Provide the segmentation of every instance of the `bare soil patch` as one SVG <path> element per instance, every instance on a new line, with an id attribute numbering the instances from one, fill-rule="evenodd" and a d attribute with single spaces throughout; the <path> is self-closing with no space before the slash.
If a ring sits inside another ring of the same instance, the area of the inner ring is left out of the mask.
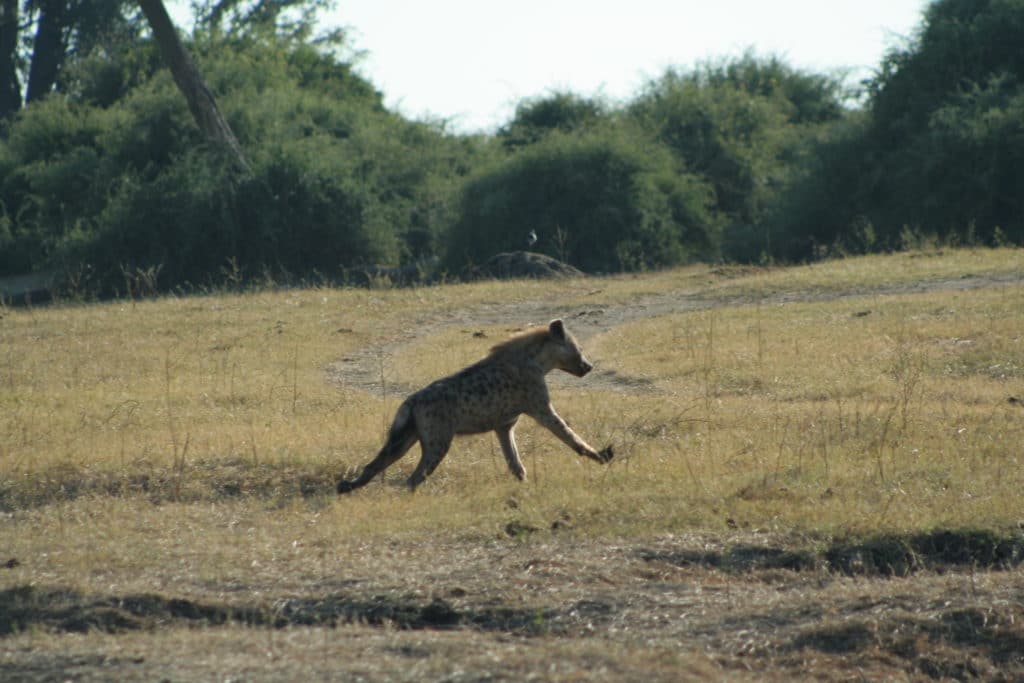
<path id="1" fill-rule="evenodd" d="M 410 320 L 403 334 L 370 347 L 364 347 L 328 365 L 326 369 L 329 381 L 375 393 L 381 390 L 380 360 L 395 354 L 422 337 L 453 327 L 475 329 L 485 326 L 505 324 L 517 325 L 542 324 L 556 318 L 563 318 L 570 330 L 583 342 L 595 335 L 618 326 L 652 317 L 738 306 L 839 301 L 853 298 L 944 291 L 961 291 L 1024 282 L 1024 272 L 1008 275 L 988 275 L 926 280 L 916 282 L 844 289 L 794 289 L 784 291 L 725 293 L 714 287 L 702 289 L 668 291 L 639 297 L 627 303 L 574 306 L 570 307 L 542 300 L 504 304 L 490 303 L 438 315 L 425 314 Z M 587 378 L 588 386 L 618 391 L 648 393 L 657 392 L 657 388 L 646 378 L 627 376 L 598 368 Z M 713 272 L 716 277 L 729 279 L 752 274 L 748 269 L 723 268 Z M 390 391 L 408 393 L 418 388 L 397 382 L 387 385 Z M 482 355 L 488 344 L 481 344 Z"/>

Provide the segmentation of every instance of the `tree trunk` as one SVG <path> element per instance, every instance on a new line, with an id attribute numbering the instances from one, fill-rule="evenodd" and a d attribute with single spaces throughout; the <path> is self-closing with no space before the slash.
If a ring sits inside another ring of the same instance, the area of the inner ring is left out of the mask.
<path id="1" fill-rule="evenodd" d="M 19 0 L 0 0 L 0 121 L 8 120 L 20 109 L 21 103 L 20 83 L 16 67 L 17 53 L 19 9 Z"/>
<path id="2" fill-rule="evenodd" d="M 66 51 L 65 38 L 66 31 L 64 17 L 67 8 L 64 0 L 47 0 L 39 3 L 39 12 L 27 87 L 26 102 L 36 101 L 48 95 L 53 89 Z"/>
<path id="3" fill-rule="evenodd" d="M 185 97 L 189 108 L 198 126 L 208 140 L 231 155 L 242 170 L 247 172 L 251 170 L 238 142 L 229 126 L 217 107 L 214 97 L 207 87 L 196 65 L 182 43 L 161 0 L 138 0 L 149 23 L 164 60 L 167 64 L 177 85 Z"/>

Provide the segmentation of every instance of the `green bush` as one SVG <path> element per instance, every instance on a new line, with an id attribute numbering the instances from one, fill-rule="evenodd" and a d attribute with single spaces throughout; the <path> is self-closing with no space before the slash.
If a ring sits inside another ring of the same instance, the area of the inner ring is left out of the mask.
<path id="1" fill-rule="evenodd" d="M 82 284 L 86 272 L 99 292 L 124 291 L 127 273 L 146 273 L 147 285 L 163 289 L 216 282 L 228 266 L 232 278 L 343 276 L 347 269 L 373 265 L 421 265 L 439 256 L 450 273 L 504 251 L 525 248 L 531 229 L 540 237 L 533 248 L 593 272 L 644 269 L 702 258 L 807 260 L 832 252 L 861 252 L 900 248 L 921 236 L 968 242 L 1024 243 L 1024 0 L 936 0 L 927 7 L 921 30 L 905 47 L 890 52 L 868 85 L 866 107 L 854 111 L 839 78 L 795 70 L 776 57 L 743 56 L 682 70 L 670 69 L 622 106 L 562 91 L 524 101 L 494 137 L 450 135 L 444 123 L 412 122 L 385 110 L 382 95 L 340 58 L 339 43 L 311 41 L 311 14 L 284 30 L 280 4 L 260 3 L 263 20 L 248 23 L 244 12 L 206 23 L 189 47 L 250 162 L 251 173 L 239 172 L 205 142 L 153 44 L 133 29 L 111 46 L 88 40 L 67 56 L 56 93 L 27 107 L 0 129 L 0 276 L 41 269 L 64 270 Z"/>
<path id="2" fill-rule="evenodd" d="M 106 112 L 80 107 L 59 97 L 52 97 L 29 107 L 20 113 L 1 149 L 4 162 L 0 179 L 0 197 L 6 224 L 7 240 L 13 250 L 2 259 L 5 270 L 2 274 L 34 270 L 49 266 L 65 234 L 76 229 L 83 229 L 90 212 L 102 203 L 103 185 L 96 171 L 101 162 L 99 143 L 105 131 L 113 125 L 115 118 Z"/>
<path id="3" fill-rule="evenodd" d="M 689 71 L 671 69 L 650 84 L 626 109 L 626 115 L 673 152 L 681 164 L 706 180 L 714 190 L 714 209 L 724 220 L 720 253 L 729 260 L 752 261 L 771 255 L 772 244 L 764 221 L 776 204 L 780 191 L 789 184 L 804 162 L 810 143 L 843 116 L 843 91 L 837 79 L 791 69 L 775 57 L 759 58 L 749 53 L 737 59 L 708 63 Z"/>
<path id="4" fill-rule="evenodd" d="M 93 234 L 80 236 L 64 251 L 76 261 L 90 262 L 103 282 L 117 283 L 123 268 L 131 270 L 159 268 L 162 285 L 207 284 L 230 263 L 240 268 L 243 276 L 261 276 L 264 272 L 297 274 L 336 273 L 346 264 L 390 259 L 395 249 L 394 236 L 378 222 L 375 201 L 347 170 L 319 154 L 317 148 L 295 145 L 256 161 L 252 176 L 239 179 L 230 166 L 201 151 L 182 155 L 150 181 L 124 178 L 97 219 L 99 229 Z"/>
<path id="5" fill-rule="evenodd" d="M 452 196 L 460 179 L 468 173 L 479 150 L 472 143 L 445 135 L 439 126 L 406 121 L 383 110 L 380 94 L 336 58 L 302 44 L 262 37 L 198 45 L 201 68 L 250 160 L 252 174 L 240 174 L 204 142 L 168 72 L 161 67 L 145 73 L 152 47 L 115 51 L 109 63 L 89 58 L 76 63 L 65 78 L 78 77 L 77 85 L 22 110 L 0 145 L 0 275 L 47 268 L 92 273 L 93 283 L 101 292 L 123 291 L 126 271 L 160 273 L 154 287 L 168 289 L 187 283 L 206 285 L 217 280 L 229 262 L 235 275 L 340 276 L 347 267 L 421 259 L 435 251 L 453 210 Z"/>
<path id="6" fill-rule="evenodd" d="M 548 96 L 524 100 L 517 106 L 513 120 L 499 130 L 497 136 L 507 148 L 512 149 L 535 143 L 550 133 L 582 131 L 597 125 L 607 117 L 604 104 L 596 100 L 582 97 L 569 92 L 557 92 Z"/>
<path id="7" fill-rule="evenodd" d="M 830 251 L 863 253 L 881 248 L 878 235 L 866 211 L 869 203 L 877 200 L 878 174 L 864 154 L 864 137 L 870 122 L 865 115 L 852 115 L 845 121 L 832 127 L 814 143 L 799 165 L 796 176 L 767 212 L 762 229 L 752 242 L 760 251 L 761 256 L 788 262 L 810 261 Z M 753 260 L 760 256 L 752 249 L 745 260 Z"/>
<path id="8" fill-rule="evenodd" d="M 606 272 L 675 264 L 701 256 L 712 255 L 717 244 L 716 222 L 709 208 L 712 195 L 705 183 L 680 168 L 668 151 L 647 141 L 640 133 L 624 127 L 607 127 L 583 134 L 554 133 L 477 175 L 464 187 L 460 213 L 448 237 L 446 265 L 455 271 L 484 261 L 500 252 L 527 248 L 526 235 L 534 229 L 540 238 L 534 249 L 566 261 L 588 272 Z"/>
<path id="9" fill-rule="evenodd" d="M 1024 72 L 1024 3 L 1019 0 L 938 0 L 928 5 L 919 34 L 906 47 L 890 52 L 870 85 L 866 117 L 850 128 L 844 128 L 813 151 L 798 177 L 772 211 L 773 252 L 785 258 L 809 258 L 820 249 L 858 252 L 898 249 L 919 238 L 962 243 L 1024 243 Z"/>

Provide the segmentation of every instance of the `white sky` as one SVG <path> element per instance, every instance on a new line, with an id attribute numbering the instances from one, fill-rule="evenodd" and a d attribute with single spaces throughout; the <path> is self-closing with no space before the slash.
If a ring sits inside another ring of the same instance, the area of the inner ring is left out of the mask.
<path id="1" fill-rule="evenodd" d="M 690 67 L 705 59 L 737 55 L 752 47 L 758 55 L 778 54 L 795 67 L 817 70 L 849 69 L 856 79 L 868 76 L 879 63 L 885 51 L 914 33 L 928 0 L 632 0 L 624 3 L 607 0 L 518 0 L 500 3 L 484 0 L 337 0 L 337 9 L 324 19 L 326 24 L 347 28 L 351 46 L 366 53 L 357 69 L 385 94 L 386 105 L 412 118 L 444 119 L 455 132 L 491 131 L 510 119 L 519 100 L 561 90 L 622 100 L 634 96 L 647 81 L 662 74 L 668 66 Z"/>
<path id="2" fill-rule="evenodd" d="M 456 131 L 490 130 L 510 119 L 519 100 L 564 88 L 583 95 L 602 94 L 614 100 L 631 98 L 649 80 L 662 74 L 668 66 L 691 67 L 703 59 L 738 55 L 751 46 L 759 55 L 778 54 L 794 66 L 819 70 L 849 68 L 859 78 L 870 74 L 887 50 L 918 27 L 927 0 L 633 0 L 624 3 L 605 0 L 519 0 L 499 3 L 480 0 L 339 0 L 331 21 L 348 29 L 355 48 L 369 51 L 358 70 L 384 92 L 388 106 L 412 117 L 430 116 L 448 119 Z"/>

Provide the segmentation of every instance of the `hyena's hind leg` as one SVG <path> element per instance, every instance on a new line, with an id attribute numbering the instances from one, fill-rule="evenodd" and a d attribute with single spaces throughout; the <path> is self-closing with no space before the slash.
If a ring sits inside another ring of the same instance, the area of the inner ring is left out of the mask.
<path id="1" fill-rule="evenodd" d="M 519 456 L 514 437 L 514 433 L 515 421 L 509 425 L 507 425 L 495 430 L 501 448 L 509 468 L 515 477 L 521 481 L 525 480 L 526 476 L 525 468 Z"/>
<path id="2" fill-rule="evenodd" d="M 408 485 L 411 490 L 415 490 L 438 466 L 448 452 L 454 435 L 448 434 L 421 438 L 420 443 L 422 452 L 420 462 L 408 480 Z"/>
<path id="3" fill-rule="evenodd" d="M 366 465 L 358 477 L 352 480 L 340 480 L 337 485 L 337 494 L 348 493 L 367 484 L 375 476 L 405 455 L 419 438 L 413 421 L 410 415 L 404 423 L 399 423 L 400 414 L 396 419 L 396 425 L 392 426 L 388 439 L 374 460 Z"/>

